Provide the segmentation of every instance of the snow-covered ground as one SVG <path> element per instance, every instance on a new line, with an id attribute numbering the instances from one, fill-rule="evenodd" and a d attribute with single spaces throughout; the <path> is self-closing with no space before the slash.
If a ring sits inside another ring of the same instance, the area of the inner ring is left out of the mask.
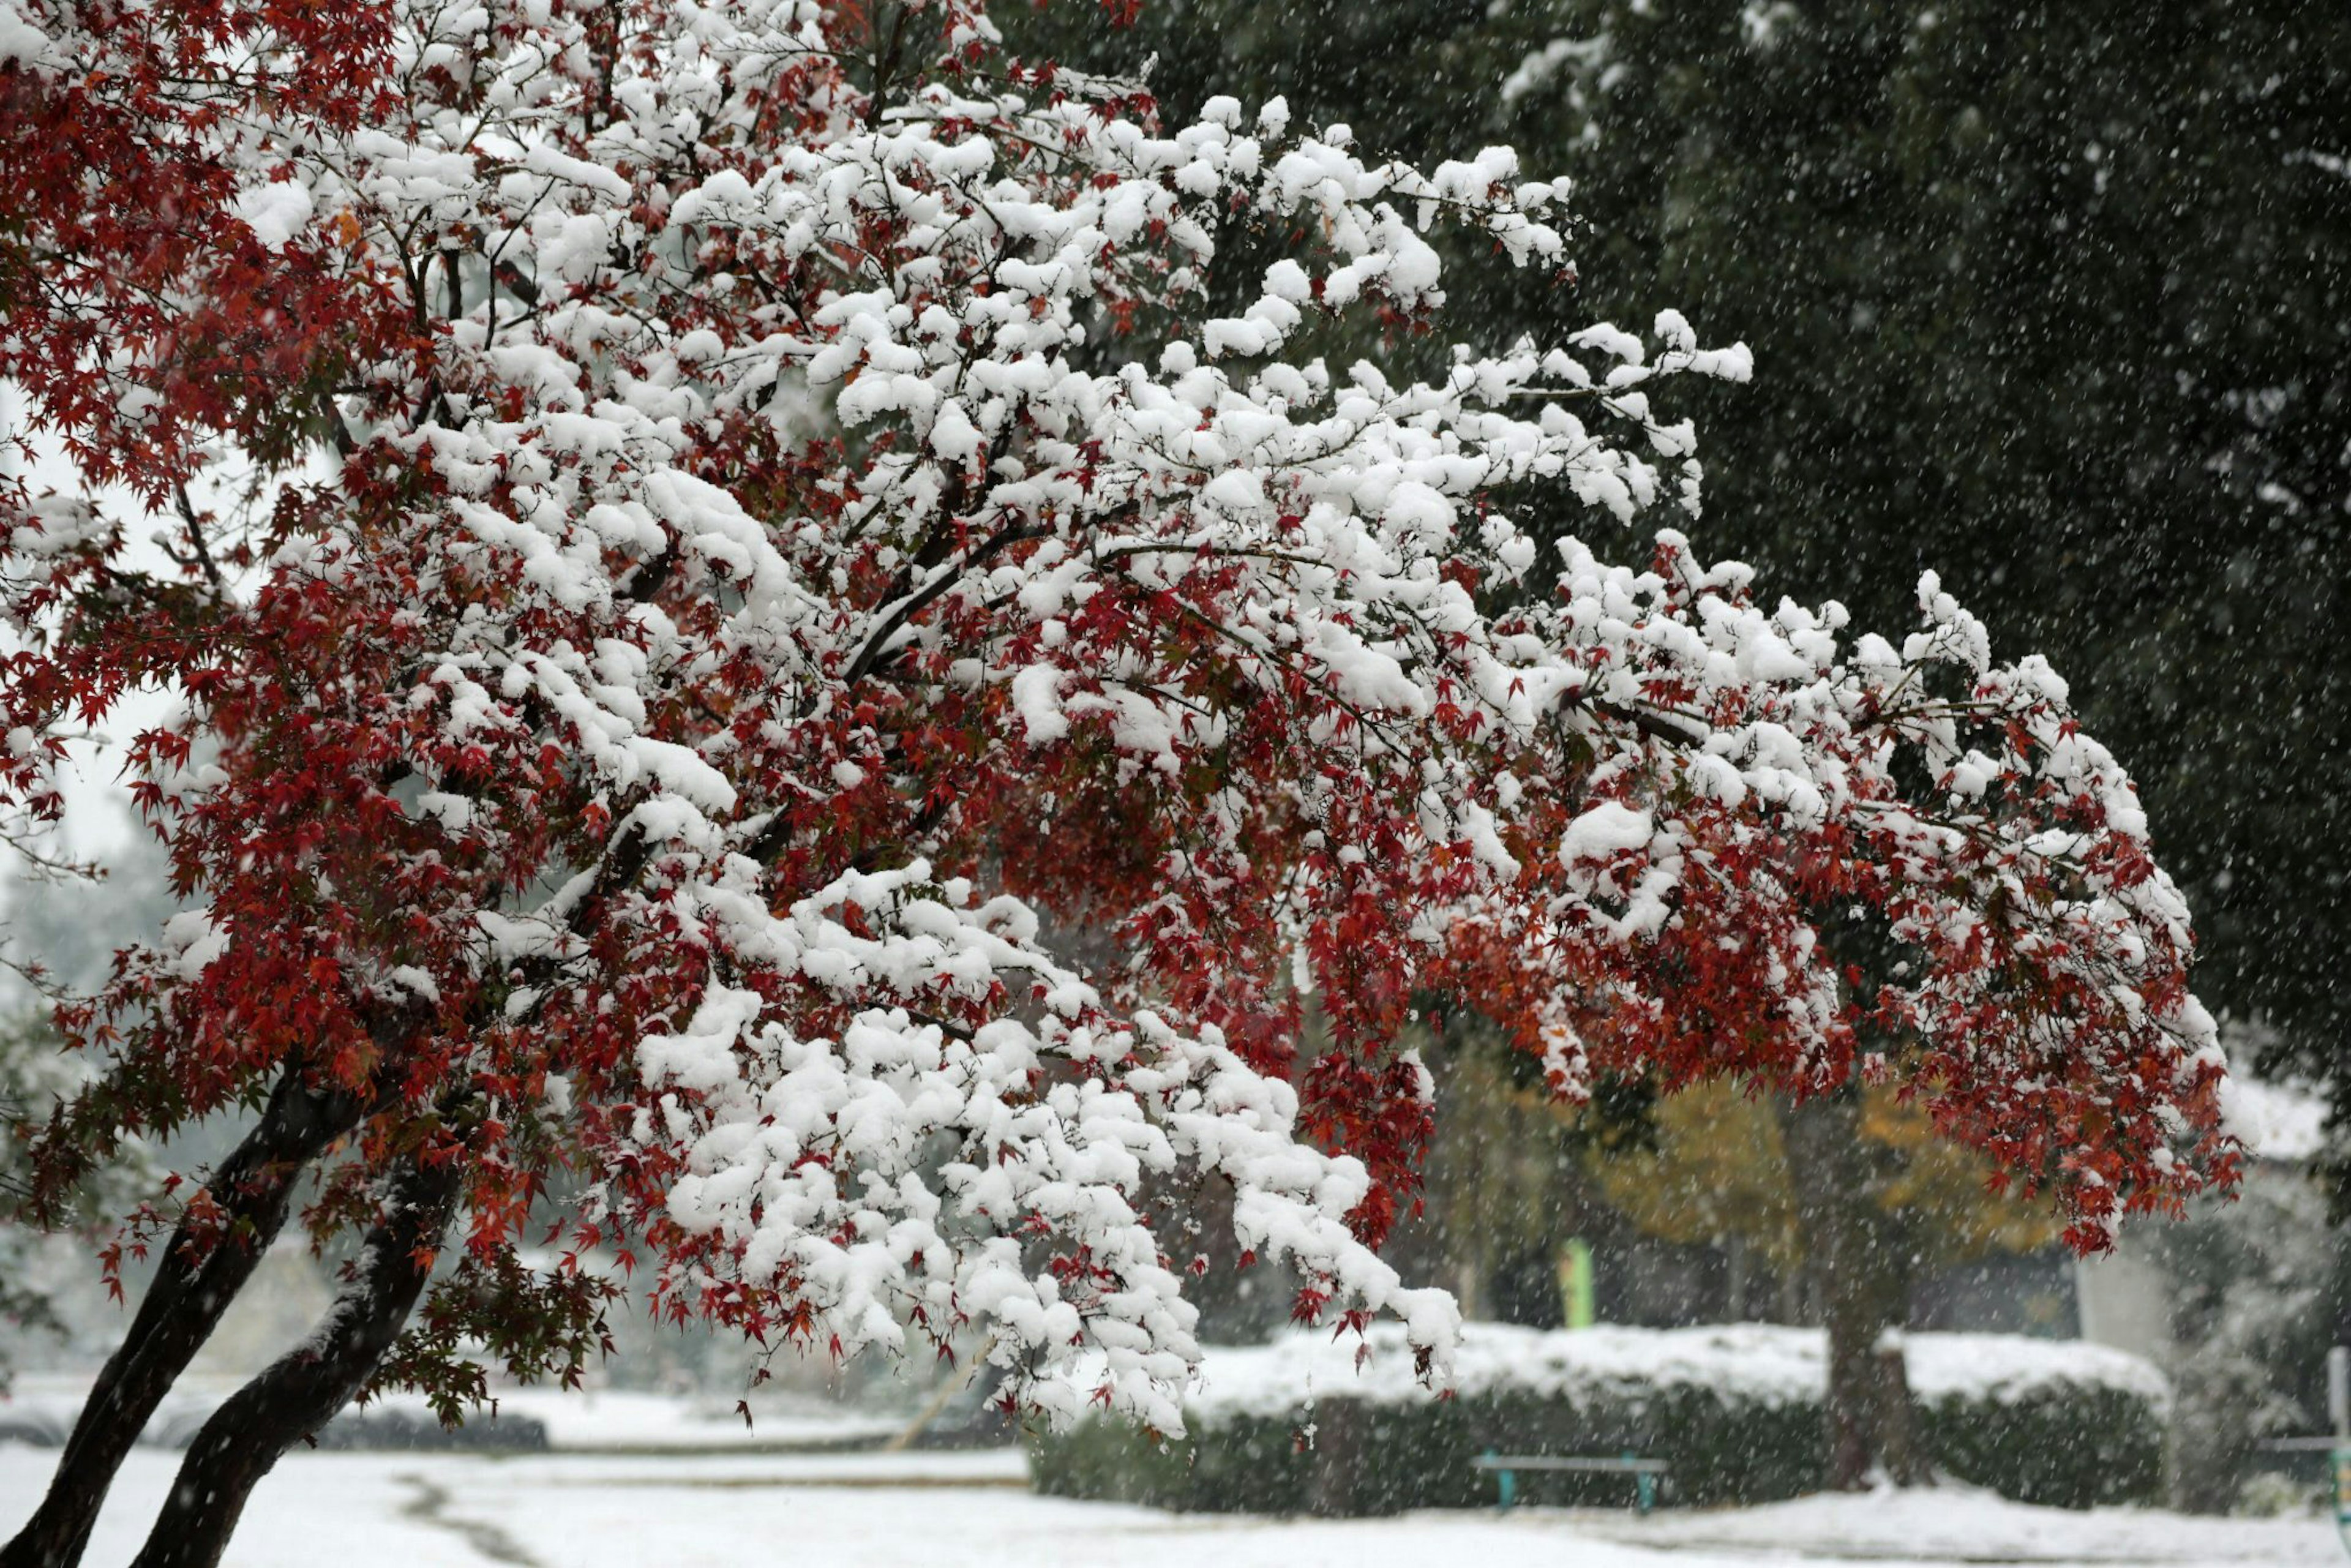
<path id="1" fill-rule="evenodd" d="M 552 1448 L 569 1453 L 673 1454 L 805 1450 L 876 1445 L 895 1435 L 906 1423 L 906 1412 L 859 1409 L 825 1400 L 762 1392 L 752 1396 L 756 1422 L 747 1425 L 726 1397 L 688 1398 L 612 1389 L 571 1391 L 538 1386 L 502 1390 L 496 1402 L 499 1417 L 520 1417 L 539 1424 Z M 0 1432 L 14 1420 L 60 1436 L 70 1427 L 88 1394 L 88 1379 L 73 1375 L 29 1375 L 19 1379 L 10 1398 L 0 1404 Z M 147 1427 L 143 1440 L 182 1446 L 216 1405 L 233 1392 L 240 1379 L 184 1377 Z M 375 1402 L 370 1411 L 404 1413 L 423 1425 L 432 1421 L 428 1405 L 419 1396 L 395 1395 Z"/>
<path id="2" fill-rule="evenodd" d="M 245 1568 L 479 1568 L 486 1564 L 579 1568 L 726 1568 L 772 1561 L 853 1563 L 860 1568 L 1413 1568 L 1469 1562 L 1485 1568 L 1755 1568 L 1813 1563 L 2256 1565 L 2298 1568 L 2344 1560 L 2330 1524 L 2308 1521 L 2203 1520 L 2141 1510 L 2071 1513 L 2023 1507 L 1969 1490 L 1811 1500 L 1752 1510 L 1661 1513 L 1649 1519 L 1589 1511 L 1436 1513 L 1345 1522 L 1188 1515 L 1036 1497 L 1026 1490 L 1018 1453 L 695 1456 L 547 1455 L 528 1458 L 304 1452 L 289 1456 L 256 1494 L 230 1560 Z M 134 1454 L 91 1546 L 90 1564 L 127 1562 L 162 1497 L 177 1455 L 144 1448 Z M 55 1451 L 0 1445 L 0 1536 L 11 1531 L 47 1479 Z"/>

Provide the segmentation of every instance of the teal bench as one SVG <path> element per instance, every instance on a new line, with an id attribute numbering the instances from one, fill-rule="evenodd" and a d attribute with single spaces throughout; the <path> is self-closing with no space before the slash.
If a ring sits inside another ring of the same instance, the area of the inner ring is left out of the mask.
<path id="1" fill-rule="evenodd" d="M 1499 1509 L 1509 1510 L 1516 1501 L 1518 1472 L 1544 1472 L 1613 1473 L 1628 1475 L 1635 1479 L 1637 1512 L 1646 1516 L 1655 1506 L 1659 1484 L 1670 1469 L 1665 1461 L 1642 1458 L 1630 1451 L 1615 1457 L 1503 1455 L 1489 1448 L 1472 1460 L 1473 1468 L 1497 1476 Z"/>

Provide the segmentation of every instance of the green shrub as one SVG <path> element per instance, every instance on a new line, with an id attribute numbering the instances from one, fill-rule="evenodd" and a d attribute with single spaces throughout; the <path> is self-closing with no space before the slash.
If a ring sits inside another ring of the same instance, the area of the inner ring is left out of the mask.
<path id="1" fill-rule="evenodd" d="M 2130 1390 L 2079 1384 L 2010 1400 L 1946 1398 L 1918 1401 L 1924 1444 L 1939 1467 L 1956 1478 L 2021 1501 L 2074 1509 L 2157 1500 L 2162 1492 L 2165 1428 L 2163 1412 Z"/>
<path id="2" fill-rule="evenodd" d="M 1362 1515 L 1491 1503 L 1496 1481 L 1471 1467 L 1477 1454 L 1644 1455 L 1671 1467 L 1660 1500 L 1670 1504 L 1754 1503 L 1793 1497 L 1821 1486 L 1823 1457 L 1817 1332 L 1752 1327 L 1678 1331 L 1598 1330 L 1544 1334 L 1478 1324 L 1466 1343 L 1456 1397 L 1437 1401 L 1394 1375 L 1348 1375 L 1345 1349 L 1299 1337 L 1259 1350 L 1212 1351 L 1204 1365 L 1206 1386 L 1186 1406 L 1187 1437 L 1159 1443 L 1123 1422 L 1098 1416 L 1033 1442 L 1032 1476 L 1045 1492 L 1192 1511 Z M 2155 1498 L 2160 1490 L 2166 1398 L 2161 1381 L 2146 1364 L 2095 1348 L 1983 1335 L 1913 1335 L 1910 1340 L 1923 1444 L 1937 1465 L 1955 1478 L 2024 1501 L 2077 1508 Z M 1518 1495 L 1531 1503 L 1629 1503 L 1635 1489 L 1629 1475 L 1520 1472 Z"/>

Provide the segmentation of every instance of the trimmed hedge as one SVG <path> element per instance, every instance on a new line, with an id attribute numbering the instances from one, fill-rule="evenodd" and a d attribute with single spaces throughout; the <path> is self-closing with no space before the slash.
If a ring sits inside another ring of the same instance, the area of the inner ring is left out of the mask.
<path id="1" fill-rule="evenodd" d="M 1208 1353 L 1205 1391 L 1186 1408 L 1190 1437 L 1161 1443 L 1121 1420 L 1094 1415 L 1066 1432 L 1032 1437 L 1032 1480 L 1045 1493 L 1195 1511 L 1359 1515 L 1491 1503 L 1495 1481 L 1470 1465 L 1477 1453 L 1607 1455 L 1634 1451 L 1671 1466 L 1662 1500 L 1679 1505 L 1766 1502 L 1819 1489 L 1824 1472 L 1817 1334 L 1796 1330 L 1593 1331 L 1550 1334 L 1476 1325 L 1456 1398 L 1438 1402 L 1393 1378 L 1308 1375 L 1313 1385 L 1346 1391 L 1298 1398 L 1294 1364 L 1328 1359 L 1300 1339 L 1262 1351 Z M 1922 1441 L 1940 1469 L 2022 1501 L 2075 1508 L 2157 1498 L 2160 1490 L 2167 1402 L 2161 1381 L 2145 1363 L 2097 1349 L 1987 1335 L 1917 1335 L 1911 1337 Z M 1538 1504 L 1623 1504 L 1634 1496 L 1629 1476 L 1520 1472 L 1520 1496 Z M 1742 1338 L 1764 1364 L 1739 1368 Z M 1260 1376 L 1270 1351 L 1280 1373 Z M 2017 1344 L 2032 1346 L 2019 1375 Z M 1626 1343 L 1659 1354 L 1625 1356 Z"/>
<path id="2" fill-rule="evenodd" d="M 1917 1400 L 1925 1450 L 1951 1476 L 2022 1502 L 2073 1508 L 2161 1500 L 2168 1411 L 2165 1406 L 2124 1389 L 2081 1384 L 2007 1400 L 1945 1398 Z"/>

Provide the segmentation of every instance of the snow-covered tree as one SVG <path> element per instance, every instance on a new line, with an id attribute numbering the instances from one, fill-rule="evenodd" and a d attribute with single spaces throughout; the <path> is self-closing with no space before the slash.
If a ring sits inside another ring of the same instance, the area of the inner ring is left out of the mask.
<path id="1" fill-rule="evenodd" d="M 160 1173 L 144 1147 L 134 1143 L 88 1174 L 76 1193 L 51 1196 L 49 1223 L 39 1227 L 14 1223 L 14 1210 L 31 1192 L 26 1132 L 82 1084 L 85 1064 L 61 1052 L 56 1036 L 37 1014 L 26 1013 L 0 1022 L 0 1395 L 5 1394 L 25 1356 L 102 1352 L 110 1339 L 104 1316 L 91 1312 L 99 1289 L 89 1267 L 90 1248 L 106 1244 L 114 1217 L 146 1196 Z"/>
<path id="2" fill-rule="evenodd" d="M 463 1397 L 488 1358 L 523 1375 L 569 1375 L 593 1340 L 607 1283 L 521 1258 L 525 1235 L 643 1261 L 664 1309 L 839 1355 L 984 1331 L 1013 1397 L 1056 1416 L 1094 1398 L 1169 1431 L 1195 1346 L 1181 1252 L 1138 1195 L 1186 1170 L 1228 1177 L 1240 1245 L 1297 1270 L 1303 1318 L 1400 1315 L 1430 1377 L 1443 1379 L 1456 1313 L 1378 1260 L 1432 1113 L 1420 1064 L 1392 1046 L 1416 993 L 1447 991 L 1491 1015 L 1569 1096 L 1613 1063 L 1674 1083 L 1735 1071 L 1801 1092 L 1896 1071 L 1942 1125 L 2064 1206 L 2077 1245 L 2231 1175 L 2213 1103 L 2221 1059 L 2185 980 L 2191 936 L 2123 770 L 2075 725 L 2044 663 L 1995 664 L 1985 631 L 1928 579 L 1908 637 L 1847 636 L 1842 610 L 1767 603 L 1669 529 L 1618 565 L 1557 527 L 1578 515 L 1614 538 L 1647 508 L 1698 501 L 1693 432 L 1652 403 L 1676 375 L 1747 376 L 1742 349 L 1706 350 L 1682 317 L 1458 354 L 1426 382 L 1308 358 L 1303 340 L 1333 313 L 1416 332 L 1441 319 L 1440 226 L 1516 267 L 1562 271 L 1562 189 L 1493 148 L 1423 172 L 1228 99 L 1166 127 L 1142 89 L 1019 61 L 967 0 L 147 5 L 8 0 L 0 13 L 0 359 L 92 485 L 126 485 L 162 516 L 170 566 L 141 566 L 139 520 L 68 493 L 8 497 L 5 793 L 49 812 L 67 728 L 153 687 L 180 706 L 128 748 L 137 796 L 190 903 L 60 1023 L 106 1070 L 36 1147 L 37 1191 L 57 1192 L 114 1140 L 245 1105 L 256 1115 L 236 1151 L 137 1217 L 161 1263 L 38 1510 L 0 1563 L 72 1562 L 123 1450 L 317 1176 L 305 1223 L 360 1239 L 341 1298 L 311 1336 L 226 1403 L 195 1439 L 141 1563 L 214 1563 L 257 1478 L 373 1378 Z M 215 512 L 200 480 L 232 454 L 280 470 L 268 508 Z M 1280 252 L 1229 316 L 1201 304 L 1240 229 Z M 1866 919 L 1905 956 L 1875 982 L 1830 961 L 1823 932 Z M 1319 981 L 1332 1045 L 1296 1059 L 1299 968 Z M 1047 935 L 1082 926 L 1115 940 L 1092 962 Z M 1098 1388 L 1058 1377 L 1091 1352 Z"/>

